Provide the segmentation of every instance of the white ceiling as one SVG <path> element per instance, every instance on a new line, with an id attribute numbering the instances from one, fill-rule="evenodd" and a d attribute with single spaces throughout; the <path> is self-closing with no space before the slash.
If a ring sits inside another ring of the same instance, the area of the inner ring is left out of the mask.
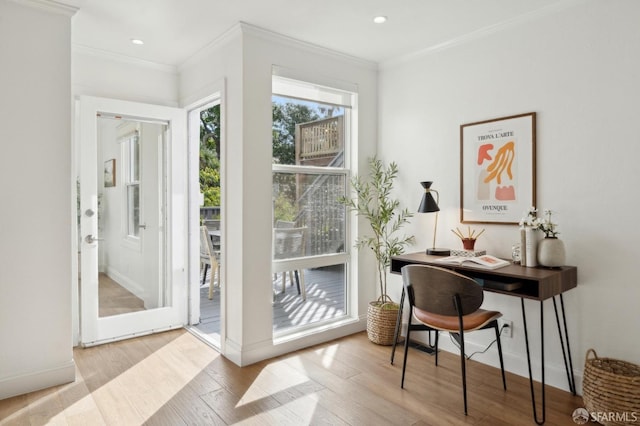
<path id="1" fill-rule="evenodd" d="M 570 0 L 295 0 L 82 0 L 79 10 L 73 18 L 72 44 L 176 67 L 240 21 L 290 37 L 374 62 L 383 62 L 425 49 L 433 48 L 514 22 L 550 12 Z M 386 15 L 389 20 L 384 24 L 374 24 L 372 20 L 375 15 Z M 130 41 L 133 37 L 144 40 L 144 46 L 135 46 Z M 69 4 L 77 4 L 77 0 L 65 0 Z"/>

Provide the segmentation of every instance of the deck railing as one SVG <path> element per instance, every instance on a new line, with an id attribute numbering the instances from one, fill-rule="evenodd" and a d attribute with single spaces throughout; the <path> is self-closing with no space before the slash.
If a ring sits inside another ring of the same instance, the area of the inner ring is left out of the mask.
<path id="1" fill-rule="evenodd" d="M 324 165 L 344 149 L 343 143 L 344 139 L 344 117 L 343 115 L 320 120 L 296 125 L 295 139 L 296 164 L 305 165 Z"/>

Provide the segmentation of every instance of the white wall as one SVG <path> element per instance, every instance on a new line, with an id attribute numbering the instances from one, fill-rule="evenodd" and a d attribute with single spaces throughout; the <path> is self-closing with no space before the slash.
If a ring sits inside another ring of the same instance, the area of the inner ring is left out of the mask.
<path id="1" fill-rule="evenodd" d="M 52 6 L 41 9 L 6 0 L 0 0 L 0 55 L 2 62 L 0 69 L 0 143 L 3 149 L 0 161 L 1 208 L 0 215 L 0 332 L 0 399 L 74 380 L 75 372 L 71 342 L 71 234 L 75 213 L 71 211 L 71 189 L 74 181 L 71 174 L 70 57 L 70 17 L 73 11 Z"/>
<path id="2" fill-rule="evenodd" d="M 574 365 L 580 380 L 586 349 L 595 348 L 599 355 L 640 363 L 640 346 L 632 331 L 640 321 L 640 291 L 634 265 L 640 252 L 632 242 L 639 236 L 634 213 L 640 205 L 635 195 L 640 179 L 637 166 L 640 142 L 635 124 L 639 110 L 640 39 L 637 27 L 640 4 L 633 0 L 600 1 L 587 0 L 569 3 L 569 8 L 558 8 L 543 16 L 535 16 L 459 44 L 382 65 L 380 74 L 379 149 L 385 161 L 397 160 L 400 170 L 399 197 L 411 208 L 417 208 L 422 192 L 419 181 L 434 180 L 433 187 L 441 192 L 438 246 L 459 247 L 460 241 L 448 230 L 459 225 L 459 128 L 461 124 L 533 111 L 537 112 L 537 208 L 557 210 L 555 217 L 567 250 L 567 263 L 578 267 L 578 287 L 565 295 Z M 503 339 L 507 369 L 525 375 L 526 368 L 520 300 L 506 296 L 487 295 L 485 306 L 499 309 L 514 322 L 514 339 Z M 552 303 L 545 302 L 545 322 L 547 381 L 564 389 L 568 389 L 556 331 Z M 498 256 L 510 257 L 511 244 L 517 241 L 517 226 L 478 225 L 487 229 L 476 246 Z M 434 217 L 417 214 L 410 228 L 417 235 L 416 252 L 430 245 Z M 534 369 L 539 372 L 540 331 L 537 303 L 527 301 L 529 332 L 533 339 Z M 481 348 L 493 338 L 476 333 L 468 337 Z M 494 349 L 476 359 L 498 365 Z M 400 293 L 400 277 L 393 277 L 395 292 Z"/>
<path id="3" fill-rule="evenodd" d="M 217 81 L 224 80 L 226 85 L 222 106 L 225 113 L 226 137 L 223 143 L 222 161 L 226 168 L 222 175 L 224 197 L 222 222 L 224 227 L 226 256 L 223 260 L 223 293 L 226 305 L 225 354 L 235 362 L 242 365 L 363 329 L 362 317 L 366 314 L 367 302 L 375 298 L 375 286 L 366 284 L 373 281 L 372 268 L 362 268 L 360 291 L 354 298 L 357 302 L 354 309 L 361 319 L 347 326 L 287 343 L 276 344 L 272 341 L 271 246 L 271 86 L 272 66 L 277 65 L 305 75 L 309 78 L 348 82 L 359 87 L 359 112 L 360 158 L 354 162 L 364 166 L 367 156 L 374 152 L 376 136 L 375 122 L 376 106 L 376 67 L 370 63 L 339 55 L 244 25 L 229 31 L 224 39 L 192 59 L 180 69 L 180 97 L 193 102 L 196 98 L 211 95 L 202 89 L 214 86 Z M 360 265 L 371 266 L 370 259 L 365 258 Z"/>
<path id="4" fill-rule="evenodd" d="M 177 76 L 177 70 L 173 67 L 152 63 L 134 58 L 130 58 L 109 54 L 84 47 L 74 46 L 73 51 L 72 73 L 73 79 L 73 96 L 86 95 L 124 100 L 168 106 L 174 106 L 178 105 Z"/>

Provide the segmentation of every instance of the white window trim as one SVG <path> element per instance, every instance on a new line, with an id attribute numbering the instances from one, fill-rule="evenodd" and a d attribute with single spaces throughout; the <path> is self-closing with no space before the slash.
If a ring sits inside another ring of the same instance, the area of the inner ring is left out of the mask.
<path id="1" fill-rule="evenodd" d="M 131 183 L 128 175 L 130 171 L 130 145 L 131 137 L 137 134 L 139 146 L 139 156 L 141 151 L 141 131 L 139 123 L 124 123 L 118 130 L 118 140 L 121 146 L 121 161 L 119 177 L 122 183 L 121 188 L 121 222 L 122 226 L 121 233 L 122 237 L 121 242 L 122 246 L 139 252 L 142 250 L 141 237 L 130 235 L 128 231 L 129 223 L 128 192 Z M 139 212 L 142 213 L 142 197 L 139 200 Z M 141 161 L 138 165 L 139 169 L 138 172 L 140 177 L 142 172 L 141 168 Z M 140 196 L 141 190 L 140 179 L 137 182 Z"/>
<path id="2" fill-rule="evenodd" d="M 334 84 L 326 85 L 314 83 L 298 75 L 292 75 L 284 69 L 274 66 L 272 78 L 272 95 L 340 106 L 344 108 L 345 115 L 344 168 L 272 164 L 272 173 L 299 173 L 343 175 L 345 179 L 345 196 L 350 195 L 350 184 L 353 168 L 358 165 L 351 163 L 352 151 L 357 145 L 357 86 L 349 87 Z M 326 328 L 338 326 L 346 321 L 350 322 L 355 320 L 354 315 L 353 297 L 357 292 L 357 277 L 352 270 L 352 263 L 358 260 L 351 248 L 353 242 L 352 227 L 352 215 L 348 214 L 345 217 L 345 251 L 341 253 L 334 253 L 311 256 L 281 261 L 292 269 L 338 265 L 344 265 L 345 293 L 345 315 L 339 318 L 320 322 L 273 333 L 274 339 L 280 342 L 303 337 Z M 308 96 L 309 92 L 318 93 L 323 89 L 326 91 L 322 97 Z M 310 87 L 309 91 L 299 90 L 306 84 Z M 286 83 L 293 83 L 289 87 Z"/>

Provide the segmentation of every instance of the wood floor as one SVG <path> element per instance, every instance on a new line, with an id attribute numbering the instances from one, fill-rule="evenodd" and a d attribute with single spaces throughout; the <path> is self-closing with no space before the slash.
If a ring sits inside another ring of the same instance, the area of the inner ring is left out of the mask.
<path id="1" fill-rule="evenodd" d="M 99 273 L 99 316 L 103 317 L 145 310 L 144 301 L 127 290 L 118 283 L 104 273 Z"/>
<path id="2" fill-rule="evenodd" d="M 390 348 L 373 344 L 361 333 L 242 368 L 236 366 L 184 329 L 73 351 L 77 367 L 77 382 L 0 401 L 0 425 L 224 425 L 235 424 L 260 425 L 533 425 L 528 379 L 507 374 L 507 392 L 502 390 L 499 370 L 473 361 L 468 362 L 469 416 L 463 416 L 459 359 L 456 355 L 442 352 L 438 368 L 431 356 L 415 350 L 410 351 L 405 388 L 400 390 L 401 356 L 392 367 L 389 363 Z M 571 417 L 572 412 L 582 405 L 582 399 L 548 386 L 547 391 L 547 425 L 575 425 Z"/>

